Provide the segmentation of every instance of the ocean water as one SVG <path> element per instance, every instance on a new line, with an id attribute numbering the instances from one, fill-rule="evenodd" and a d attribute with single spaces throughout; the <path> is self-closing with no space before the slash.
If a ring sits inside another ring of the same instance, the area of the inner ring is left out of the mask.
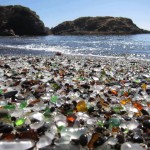
<path id="1" fill-rule="evenodd" d="M 0 37 L 0 54 L 19 55 L 29 54 L 36 55 L 52 55 L 56 52 L 59 52 L 67 54 L 76 55 L 86 55 L 110 57 L 120 57 L 135 58 L 150 59 L 150 34 L 136 34 L 138 35 L 108 36 L 52 36 L 54 35 L 47 36 L 25 37 Z"/>

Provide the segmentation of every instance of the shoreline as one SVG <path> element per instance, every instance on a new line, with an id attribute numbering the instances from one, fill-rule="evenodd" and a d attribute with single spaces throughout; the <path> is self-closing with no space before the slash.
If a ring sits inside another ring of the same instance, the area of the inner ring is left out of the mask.
<path id="1" fill-rule="evenodd" d="M 104 60 L 104 59 L 112 61 L 112 60 L 115 61 L 115 60 L 117 61 L 121 60 L 120 61 L 132 62 L 133 61 L 140 63 L 141 62 L 148 62 L 146 63 L 150 62 L 150 59 L 144 58 L 133 57 L 127 56 L 110 56 L 104 55 L 106 56 L 100 55 L 91 55 L 75 54 L 66 54 L 59 52 L 51 52 L 50 53 L 46 51 L 44 51 L 44 55 L 40 53 L 42 53 L 42 52 L 41 50 L 39 54 L 34 53 L 36 54 L 32 53 L 32 54 L 28 52 L 28 54 L 16 54 L 14 55 L 10 53 L 11 54 L 7 53 L 9 54 L 0 54 L 0 57 L 8 57 L 6 56 L 11 57 L 36 57 L 51 58 L 57 56 L 57 53 L 58 53 L 58 56 L 62 57 L 79 59 L 79 58 L 81 59 L 85 58 L 83 59 L 96 59 L 97 61 L 100 60 Z"/>
<path id="2" fill-rule="evenodd" d="M 66 150 L 77 150 L 80 148 L 95 149 L 93 150 L 104 149 L 119 149 L 123 150 L 128 146 L 134 149 L 138 147 L 141 150 L 147 149 L 149 146 L 148 134 L 149 130 L 150 100 L 150 70 L 148 67 L 150 63 L 149 61 L 144 61 L 113 58 L 105 58 L 68 55 L 59 53 L 55 53 L 58 55 L 52 56 L 37 56 L 31 55 L 19 56 L 0 56 L 0 117 L 2 123 L 0 127 L 0 142 L 1 148 L 8 144 L 11 144 L 11 140 L 16 144 L 13 145 L 18 145 L 17 138 L 18 141 L 27 140 L 24 146 L 32 148 L 45 149 Z M 10 141 L 6 142 L 8 138 Z"/>

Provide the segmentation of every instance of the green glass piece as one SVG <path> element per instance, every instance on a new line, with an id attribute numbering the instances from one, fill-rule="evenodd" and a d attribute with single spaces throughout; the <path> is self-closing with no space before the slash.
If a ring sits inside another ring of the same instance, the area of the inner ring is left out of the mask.
<path id="1" fill-rule="evenodd" d="M 137 79 L 133 82 L 140 83 L 140 79 Z"/>
<path id="2" fill-rule="evenodd" d="M 19 107 L 22 109 L 26 107 L 27 105 L 27 101 L 23 101 L 22 104 L 21 102 Z"/>
<path id="3" fill-rule="evenodd" d="M 3 90 L 1 88 L 0 90 L 0 94 L 3 94 Z"/>
<path id="4" fill-rule="evenodd" d="M 115 106 L 114 108 L 113 106 L 113 111 L 117 112 L 115 113 L 120 113 L 120 112 L 123 108 L 120 106 Z"/>
<path id="5" fill-rule="evenodd" d="M 106 73 L 103 69 L 101 72 L 102 75 L 105 75 Z"/>
<path id="6" fill-rule="evenodd" d="M 44 114 L 45 117 L 49 117 L 51 112 L 49 108 L 46 108 Z"/>
<path id="7" fill-rule="evenodd" d="M 56 64 L 52 64 L 52 67 L 56 67 Z"/>
<path id="8" fill-rule="evenodd" d="M 51 102 L 56 103 L 58 99 L 58 97 L 54 95 L 51 97 Z"/>
<path id="9" fill-rule="evenodd" d="M 98 126 L 103 127 L 104 125 L 105 124 L 101 121 L 98 121 L 97 124 Z"/>
<path id="10" fill-rule="evenodd" d="M 109 121 L 109 128 L 115 127 L 119 127 L 119 126 L 121 123 L 120 119 L 116 118 L 110 118 Z"/>
<path id="11" fill-rule="evenodd" d="M 121 91 L 121 95 L 125 94 L 124 93 L 124 91 Z"/>
<path id="12" fill-rule="evenodd" d="M 10 110 L 14 110 L 15 109 L 15 105 L 11 104 L 7 104 L 9 105 L 5 105 L 4 108 Z"/>
<path id="13" fill-rule="evenodd" d="M 86 79 L 84 77 L 80 77 L 79 80 L 84 81 Z"/>
<path id="14" fill-rule="evenodd" d="M 25 119 L 23 118 L 21 118 L 17 120 L 16 119 L 15 124 L 16 126 L 20 126 L 24 124 L 25 123 Z"/>
<path id="15" fill-rule="evenodd" d="M 53 82 L 52 87 L 55 89 L 53 90 L 57 90 L 56 91 L 60 89 L 60 86 L 58 84 L 54 83 Z"/>
<path id="16" fill-rule="evenodd" d="M 125 129 L 124 133 L 128 133 L 130 131 L 127 129 Z"/>
<path id="17" fill-rule="evenodd" d="M 57 126 L 58 132 L 62 132 L 60 131 L 66 127 L 63 126 L 59 126 L 58 128 Z"/>
<path id="18" fill-rule="evenodd" d="M 69 114 L 73 114 L 73 110 L 71 109 L 67 111 L 68 116 Z"/>

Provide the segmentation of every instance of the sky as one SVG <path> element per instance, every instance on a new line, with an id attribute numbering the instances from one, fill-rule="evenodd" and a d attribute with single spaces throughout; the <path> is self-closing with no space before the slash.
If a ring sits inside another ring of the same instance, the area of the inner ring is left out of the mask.
<path id="1" fill-rule="evenodd" d="M 22 5 L 28 7 L 34 11 L 39 15 L 41 20 L 44 22 L 45 26 L 46 26 L 50 28 L 55 26 L 62 22 L 67 21 L 73 20 L 79 17 L 88 16 L 94 16 L 92 17 L 99 16 L 109 16 L 120 17 L 124 17 L 132 19 L 135 24 L 139 27 L 145 29 L 150 30 L 150 0 L 0 0 L 0 5 Z"/>

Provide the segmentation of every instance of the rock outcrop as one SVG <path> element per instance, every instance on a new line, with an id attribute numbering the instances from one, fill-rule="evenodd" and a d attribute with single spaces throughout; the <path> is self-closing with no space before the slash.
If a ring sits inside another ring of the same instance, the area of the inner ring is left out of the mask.
<path id="1" fill-rule="evenodd" d="M 131 19 L 119 17 L 82 17 L 72 21 L 67 21 L 62 23 L 55 27 L 51 29 L 53 34 L 58 35 L 104 35 L 119 34 L 137 34 L 146 33 L 150 33 L 150 32 L 139 28 L 135 25 Z"/>
<path id="2" fill-rule="evenodd" d="M 39 35 L 46 35 L 50 32 L 48 30 L 44 25 L 44 23 L 40 20 L 38 15 L 33 11 L 26 7 L 24 7 L 19 5 L 16 5 L 12 6 L 0 6 L 0 34 L 1 36 L 5 36 L 24 35 L 32 35 L 30 36 Z"/>

